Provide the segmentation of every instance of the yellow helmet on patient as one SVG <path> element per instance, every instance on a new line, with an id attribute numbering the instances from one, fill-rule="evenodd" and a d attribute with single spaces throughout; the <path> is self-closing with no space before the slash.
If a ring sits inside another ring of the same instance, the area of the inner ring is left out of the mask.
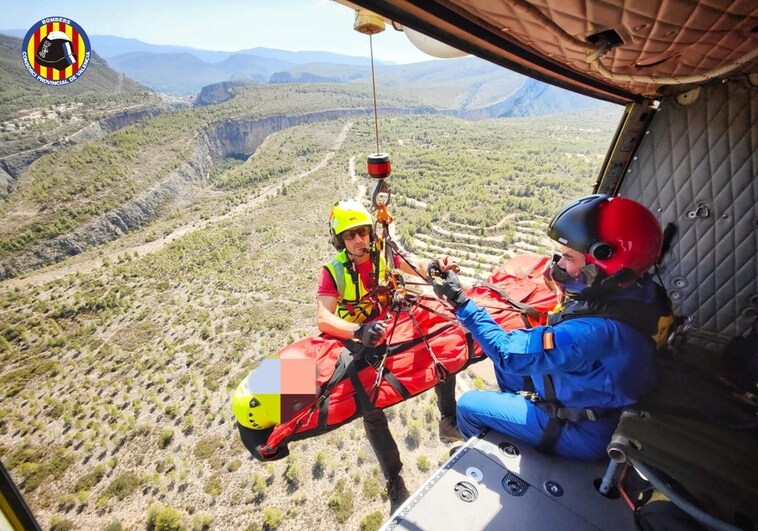
<path id="1" fill-rule="evenodd" d="M 254 392 L 256 381 L 256 372 L 260 376 L 259 367 L 250 372 L 246 378 L 240 383 L 233 393 L 232 398 L 232 408 L 236 419 L 243 426 L 257 430 L 262 430 L 280 423 L 281 419 L 281 395 L 277 393 L 266 393 Z M 279 361 L 277 360 L 263 360 L 268 361 Z"/>

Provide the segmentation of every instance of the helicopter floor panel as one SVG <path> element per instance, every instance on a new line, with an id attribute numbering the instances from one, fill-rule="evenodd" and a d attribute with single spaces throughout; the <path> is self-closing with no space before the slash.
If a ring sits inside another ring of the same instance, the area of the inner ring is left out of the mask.
<path id="1" fill-rule="evenodd" d="M 526 444 L 510 439 L 499 433 L 491 431 L 482 437 L 472 438 L 419 489 L 398 510 L 384 525 L 384 530 L 442 530 L 451 529 L 506 530 L 530 530 L 561 529 L 584 530 L 611 529 L 623 531 L 636 529 L 631 511 L 622 499 L 611 499 L 600 494 L 596 487 L 606 470 L 607 462 L 584 463 L 541 454 Z"/>

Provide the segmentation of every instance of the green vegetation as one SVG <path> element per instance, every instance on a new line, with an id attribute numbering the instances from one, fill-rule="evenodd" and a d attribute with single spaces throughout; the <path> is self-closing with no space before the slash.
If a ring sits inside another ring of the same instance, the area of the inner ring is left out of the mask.
<path id="1" fill-rule="evenodd" d="M 103 494 L 103 498 L 107 499 L 113 497 L 122 500 L 135 492 L 142 483 L 138 475 L 132 472 L 125 472 L 120 474 L 108 485 Z"/>
<path id="2" fill-rule="evenodd" d="M 11 454 L 5 462 L 7 467 L 12 469 L 18 467 L 18 472 L 23 479 L 22 487 L 29 492 L 36 490 L 44 482 L 62 477 L 73 463 L 74 457 L 68 450 L 48 448 L 22 448 Z"/>
<path id="3" fill-rule="evenodd" d="M 84 491 L 89 491 L 102 480 L 105 474 L 106 470 L 103 465 L 96 465 L 94 469 L 79 478 L 75 484 L 73 489 L 77 492 Z"/>
<path id="4" fill-rule="evenodd" d="M 158 448 L 164 449 L 169 446 L 173 439 L 174 435 L 174 431 L 169 428 L 164 428 L 161 432 L 159 436 L 158 443 Z"/>
<path id="5" fill-rule="evenodd" d="M 472 384 L 474 388 L 475 389 L 480 390 L 484 390 L 488 387 L 486 383 L 480 376 L 476 375 L 473 379 Z"/>
<path id="6" fill-rule="evenodd" d="M 340 480 L 336 485 L 334 494 L 328 499 L 328 507 L 333 513 L 338 523 L 343 524 L 352 516 L 354 509 L 353 495 L 352 492 L 345 490 L 344 480 Z"/>
<path id="7" fill-rule="evenodd" d="M 18 55 L 22 40 L 0 34 L 0 157 L 39 147 L 74 134 L 95 121 L 127 109 L 134 110 L 160 105 L 160 99 L 156 94 L 128 78 L 121 76 L 98 59 L 93 58 L 91 66 L 85 75 L 75 83 L 50 90 L 44 85 L 34 80 L 26 71 Z"/>
<path id="8" fill-rule="evenodd" d="M 408 448 L 412 449 L 417 448 L 420 446 L 424 431 L 423 425 L 420 420 L 416 419 L 412 419 L 407 422 L 407 427 L 408 429 L 405 441 Z"/>
<path id="9" fill-rule="evenodd" d="M 253 476 L 252 480 L 252 484 L 251 488 L 253 493 L 261 497 L 265 496 L 265 492 L 267 487 L 267 482 L 263 476 L 256 472 Z"/>
<path id="10" fill-rule="evenodd" d="M 380 484 L 377 478 L 373 476 L 367 476 L 364 481 L 363 488 L 363 493 L 364 497 L 368 500 L 373 500 L 379 497 L 384 487 Z"/>
<path id="11" fill-rule="evenodd" d="M 326 452 L 320 451 L 316 453 L 314 464 L 312 469 L 312 473 L 314 478 L 318 479 L 322 478 L 326 469 Z"/>
<path id="12" fill-rule="evenodd" d="M 270 507 L 266 507 L 263 511 L 263 515 L 264 529 L 269 530 L 274 530 L 279 528 L 282 522 L 283 518 L 282 511 L 276 508 Z"/>
<path id="13" fill-rule="evenodd" d="M 156 503 L 149 508 L 147 514 L 147 527 L 148 531 L 183 531 L 185 527 L 182 521 L 182 514 L 177 510 L 170 507 L 165 507 L 160 504 Z"/>
<path id="14" fill-rule="evenodd" d="M 30 379 L 47 375 L 54 375 L 58 370 L 58 364 L 54 362 L 50 361 L 35 360 L 34 362 L 28 364 L 22 368 L 10 371 L 0 375 L 0 385 L 5 391 L 5 397 L 11 397 L 19 393 Z"/>
<path id="15" fill-rule="evenodd" d="M 192 531 L 207 531 L 211 528 L 213 521 L 213 516 L 204 513 L 202 514 L 193 515 L 192 524 Z"/>
<path id="16" fill-rule="evenodd" d="M 197 459 L 207 459 L 214 455 L 218 451 L 224 447 L 225 441 L 219 437 L 210 436 L 199 440 L 195 446 L 194 455 Z"/>
<path id="17" fill-rule="evenodd" d="M 475 230 L 485 228 L 481 236 L 493 234 L 486 227 L 494 226 L 508 214 L 514 213 L 531 216 L 548 216 L 570 199 L 587 192 L 593 183 L 615 124 L 611 116 L 592 110 L 572 116 L 516 118 L 472 123 L 447 117 L 429 116 L 422 119 L 399 117 L 385 118 L 382 123 L 382 136 L 387 150 L 391 152 L 393 165 L 393 193 L 426 203 L 424 214 L 412 227 L 403 226 L 405 233 L 421 230 L 424 226 L 444 218 Z M 395 139 L 403 139 L 402 145 Z"/>
<path id="18" fill-rule="evenodd" d="M 214 474 L 209 477 L 205 483 L 204 490 L 207 493 L 215 497 L 219 495 L 223 490 L 222 477 L 218 474 Z"/>
<path id="19" fill-rule="evenodd" d="M 190 156 L 189 140 L 213 131 L 228 121 L 240 122 L 257 120 L 278 115 L 296 116 L 328 109 L 364 108 L 368 95 L 366 88 L 342 85 L 293 86 L 289 85 L 251 85 L 239 91 L 239 95 L 225 104 L 172 111 L 140 122 L 95 141 L 61 150 L 41 158 L 29 171 L 30 186 L 12 195 L 6 203 L 0 205 L 0 215 L 12 212 L 17 205 L 35 205 L 37 214 L 9 227 L 8 233 L 0 229 L 0 259 L 27 249 L 37 243 L 61 235 L 131 200 L 140 192 L 162 181 L 184 164 Z M 288 148 L 278 167 L 264 168 L 253 176 L 244 170 L 218 182 L 222 187 L 231 188 L 267 181 L 295 167 L 296 162 L 312 163 L 318 144 Z M 400 107 L 412 105 L 411 101 L 398 98 L 393 104 Z"/>
<path id="20" fill-rule="evenodd" d="M 55 516 L 51 519 L 50 528 L 51 531 L 69 531 L 74 529 L 74 523 L 67 519 Z"/>
<path id="21" fill-rule="evenodd" d="M 423 472 L 429 472 L 433 466 L 426 455 L 419 455 L 417 458 L 416 463 L 419 470 Z"/>
<path id="22" fill-rule="evenodd" d="M 312 126 L 297 126 L 281 132 L 266 139 L 266 150 L 260 150 L 241 165 L 235 165 L 224 173 L 218 173 L 218 178 L 211 174 L 211 181 L 215 188 L 226 190 L 256 187 L 269 183 L 277 178 L 301 171 L 305 168 L 313 167 L 323 156 L 324 152 L 330 148 L 333 143 L 333 137 L 329 135 L 314 135 Z"/>
<path id="23" fill-rule="evenodd" d="M 300 484 L 301 478 L 300 464 L 294 456 L 291 455 L 286 458 L 287 466 L 284 475 L 286 481 L 289 486 L 292 490 L 296 489 Z"/>
<path id="24" fill-rule="evenodd" d="M 376 531 L 380 529 L 385 517 L 382 513 L 376 511 L 367 515 L 361 520 L 359 530 L 362 531 Z"/>
<path id="25" fill-rule="evenodd" d="M 315 334 L 314 279 L 320 267 L 334 252 L 326 237 L 326 214 L 338 198 L 355 197 L 368 180 L 351 181 L 348 171 L 352 157 L 359 175 L 365 168 L 365 154 L 374 151 L 372 121 L 356 117 L 340 150 L 333 147 L 347 120 L 304 125 L 270 134 L 252 158 L 241 164 L 231 156 L 208 173 L 206 187 L 176 205 L 165 204 L 148 227 L 70 261 L 83 272 L 60 276 L 54 268 L 48 277 L 35 275 L 0 284 L 0 400 L 0 455 L 32 506 L 50 517 L 57 512 L 76 523 L 80 512 L 99 530 L 108 525 L 132 525 L 134 500 L 160 500 L 164 505 L 152 508 L 147 519 L 149 529 L 213 528 L 223 523 L 241 529 L 309 527 L 315 519 L 350 521 L 372 530 L 387 508 L 384 481 L 358 421 L 315 440 L 295 442 L 290 458 L 265 465 L 251 460 L 238 437 L 228 404 L 231 392 L 252 367 L 293 340 Z M 611 128 L 589 114 L 573 119 L 496 120 L 471 123 L 447 116 L 381 116 L 382 146 L 393 156 L 393 213 L 403 245 L 424 257 L 451 248 L 471 272 L 485 273 L 512 248 L 538 247 L 545 205 L 588 190 Z M 35 173 L 18 196 L 0 206 L 0 240 L 4 245 L 37 222 L 42 228 L 5 256 L 15 256 L 51 235 L 46 223 L 76 226 L 164 179 L 164 167 L 185 163 L 191 139 L 228 121 L 263 118 L 285 107 L 271 87 L 256 87 L 243 99 L 204 110 L 184 111 L 149 120 L 98 141 L 63 149 L 40 160 L 35 167 L 58 168 L 58 180 Z M 426 457 L 447 454 L 435 440 L 436 407 L 421 396 L 388 411 L 397 440 L 409 442 L 403 456 L 409 478 L 422 476 L 436 464 Z M 280 86 L 300 110 L 327 108 L 336 87 L 312 88 Z M 358 104 L 368 91 L 342 86 L 342 103 Z M 297 176 L 327 157 L 331 157 L 322 169 L 297 180 Z M 291 179 L 284 191 L 261 194 L 284 179 Z M 556 149 L 541 148 L 541 135 Z M 255 524 L 239 515 L 257 514 Z M 326 495 L 323 486 L 340 486 Z"/>

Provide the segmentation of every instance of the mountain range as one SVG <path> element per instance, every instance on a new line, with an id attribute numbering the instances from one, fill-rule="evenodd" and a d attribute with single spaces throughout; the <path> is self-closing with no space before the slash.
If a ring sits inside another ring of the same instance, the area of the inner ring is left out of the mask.
<path id="1" fill-rule="evenodd" d="M 94 51 L 114 70 L 160 93 L 182 96 L 195 96 L 206 86 L 221 82 L 277 83 L 344 83 L 370 85 L 371 81 L 371 66 L 368 58 L 316 51 L 302 51 L 296 52 L 260 47 L 232 52 L 216 51 L 180 46 L 150 44 L 138 40 L 106 35 L 91 35 L 90 39 Z M 541 83 L 474 57 L 464 57 L 456 59 L 440 59 L 401 65 L 379 61 L 375 63 L 376 83 L 380 98 L 382 89 L 396 89 L 437 109 L 471 119 L 549 114 L 578 110 L 596 105 L 595 100 Z M 6 34 L 23 37 L 25 30 L 0 30 Z"/>

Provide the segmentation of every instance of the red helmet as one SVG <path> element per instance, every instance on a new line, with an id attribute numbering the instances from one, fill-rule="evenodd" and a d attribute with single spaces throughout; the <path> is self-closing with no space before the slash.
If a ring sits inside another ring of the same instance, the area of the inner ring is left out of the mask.
<path id="1" fill-rule="evenodd" d="M 642 205 L 629 199 L 598 194 L 581 198 L 564 207 L 551 221 L 546 234 L 552 239 L 568 247 L 584 254 L 588 264 L 593 264 L 603 273 L 603 277 L 615 277 L 617 284 L 625 284 L 639 277 L 658 261 L 661 251 L 663 235 L 659 223 L 650 211 Z"/>

